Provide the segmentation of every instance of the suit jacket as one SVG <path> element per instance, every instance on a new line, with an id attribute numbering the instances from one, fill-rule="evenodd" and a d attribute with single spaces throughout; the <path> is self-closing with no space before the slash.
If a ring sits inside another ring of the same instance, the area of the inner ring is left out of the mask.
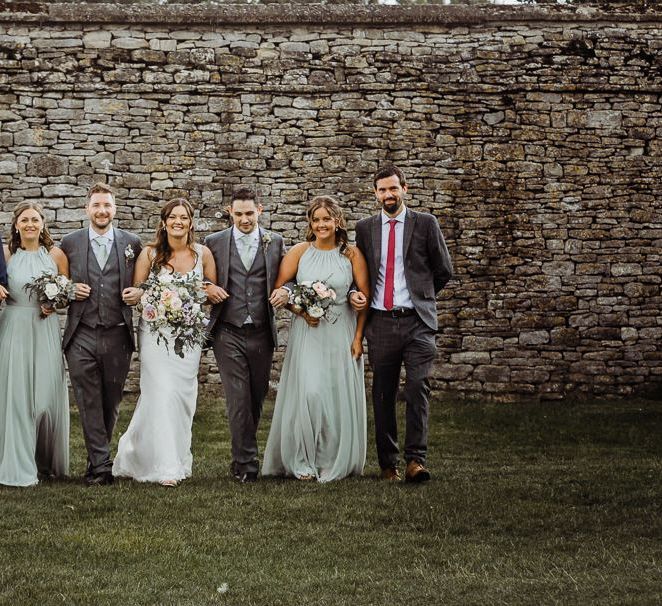
<path id="1" fill-rule="evenodd" d="M 115 250 L 118 256 L 121 288 L 113 300 L 120 308 L 132 343 L 135 347 L 132 313 L 132 307 L 123 303 L 121 295 L 122 290 L 133 285 L 133 276 L 135 262 L 142 248 L 141 241 L 136 235 L 114 227 Z M 85 227 L 67 235 L 62 239 L 61 248 L 67 257 L 69 262 L 70 278 L 75 282 L 88 283 L 88 250 L 90 246 L 89 229 Z M 63 336 L 63 348 L 66 350 L 79 324 L 88 300 L 72 302 L 69 306 L 67 320 Z M 134 254 L 127 254 L 130 250 Z"/>
<path id="2" fill-rule="evenodd" d="M 3 243 L 0 235 L 0 285 L 7 287 L 8 285 L 8 279 L 6 270 L 6 266 L 3 249 Z"/>
<path id="3" fill-rule="evenodd" d="M 437 331 L 436 295 L 452 277 L 452 263 L 437 220 L 432 214 L 418 212 L 407 208 L 406 212 L 403 242 L 403 255 L 406 284 L 416 311 L 424 323 L 432 329 Z M 369 269 L 371 292 L 375 291 L 381 260 L 382 234 L 382 221 L 380 213 L 376 215 L 359 221 L 356 226 L 356 244 L 366 258 Z"/>
<path id="4" fill-rule="evenodd" d="M 259 228 L 259 238 L 260 242 L 257 254 L 264 254 L 265 260 L 267 277 L 263 294 L 267 299 L 273 291 L 281 260 L 285 252 L 284 240 L 280 235 Z M 211 251 L 214 257 L 218 275 L 217 285 L 225 289 L 228 283 L 230 252 L 233 231 L 231 227 L 205 237 L 204 243 Z M 213 305 L 207 329 L 208 335 L 212 338 L 224 303 Z M 275 321 L 273 308 L 269 305 L 269 315 L 268 319 L 275 347 L 277 344 L 277 329 Z M 270 239 L 268 245 L 264 239 Z"/>

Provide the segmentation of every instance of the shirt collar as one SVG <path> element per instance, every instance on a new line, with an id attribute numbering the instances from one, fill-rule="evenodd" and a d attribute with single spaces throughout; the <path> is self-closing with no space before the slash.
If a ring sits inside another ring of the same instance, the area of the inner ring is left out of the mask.
<path id="1" fill-rule="evenodd" d="M 257 226 L 253 231 L 248 234 L 245 234 L 239 230 L 236 226 L 233 225 L 233 237 L 236 242 L 241 238 L 246 237 L 252 244 L 258 239 L 259 235 L 259 227 Z"/>
<path id="2" fill-rule="evenodd" d="M 112 224 L 109 230 L 104 234 L 99 234 L 90 227 L 88 227 L 89 238 L 90 242 L 100 236 L 107 238 L 110 244 L 112 244 L 114 237 L 114 230 Z"/>
<path id="3" fill-rule="evenodd" d="M 388 224 L 389 220 L 395 220 L 399 222 L 404 224 L 405 220 L 406 212 L 406 208 L 403 204 L 403 210 L 400 214 L 395 217 L 391 217 L 382 210 L 381 215 L 382 225 Z"/>

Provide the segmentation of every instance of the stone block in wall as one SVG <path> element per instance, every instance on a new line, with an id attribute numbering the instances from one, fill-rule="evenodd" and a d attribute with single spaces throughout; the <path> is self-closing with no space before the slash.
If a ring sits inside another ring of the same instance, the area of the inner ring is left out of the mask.
<path id="1" fill-rule="evenodd" d="M 18 162 L 11 160 L 2 160 L 0 163 L 0 174 L 4 175 L 7 174 L 16 174 L 18 171 Z"/>
<path id="2" fill-rule="evenodd" d="M 0 122 L 17 121 L 21 119 L 20 115 L 12 111 L 8 110 L 0 110 Z"/>
<path id="3" fill-rule="evenodd" d="M 32 155 L 28 161 L 25 173 L 29 176 L 44 177 L 64 175 L 68 174 L 68 160 L 60 156 L 52 154 L 39 154 Z"/>
<path id="4" fill-rule="evenodd" d="M 642 275 L 643 272 L 641 264 L 637 263 L 613 263 L 611 266 L 611 275 L 616 276 L 637 276 Z"/>
<path id="5" fill-rule="evenodd" d="M 544 330 L 539 330 L 535 331 L 524 331 L 520 332 L 519 337 L 519 344 L 526 346 L 532 346 L 545 344 L 550 341 L 550 335 L 548 331 Z"/>
<path id="6" fill-rule="evenodd" d="M 94 31 L 88 32 L 83 36 L 83 46 L 86 48 L 95 49 L 110 48 L 112 35 L 109 31 L 101 30 Z"/>
<path id="7" fill-rule="evenodd" d="M 59 184 L 55 185 L 46 185 L 42 187 L 42 192 L 44 197 L 85 197 L 87 192 L 86 188 L 81 187 L 69 184 Z"/>
<path id="8" fill-rule="evenodd" d="M 14 145 L 24 147 L 46 147 L 54 145 L 57 141 L 58 135 L 54 132 L 46 129 L 38 128 L 19 130 L 18 132 L 14 133 Z"/>
<path id="9" fill-rule="evenodd" d="M 124 116 L 129 112 L 128 103 L 126 100 L 110 98 L 91 98 L 85 100 L 84 109 L 86 114 L 101 114 L 120 115 Z"/>
<path id="10" fill-rule="evenodd" d="M 57 210 L 55 214 L 55 218 L 58 223 L 69 222 L 75 222 L 80 221 L 82 222 L 86 220 L 86 214 L 84 209 L 74 209 L 62 208 Z"/>

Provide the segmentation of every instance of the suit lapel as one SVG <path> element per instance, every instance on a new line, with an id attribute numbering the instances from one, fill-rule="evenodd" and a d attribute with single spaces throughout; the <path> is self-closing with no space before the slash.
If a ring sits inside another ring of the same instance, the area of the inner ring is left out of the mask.
<path id="1" fill-rule="evenodd" d="M 268 286 L 270 283 L 270 265 L 268 262 L 268 249 L 267 245 L 263 244 L 263 237 L 264 233 L 262 228 L 258 228 L 258 254 L 262 254 L 264 259 L 265 264 L 266 278 L 266 287 L 268 292 Z"/>
<path id="2" fill-rule="evenodd" d="M 382 225 L 381 212 L 379 214 L 373 217 L 371 228 L 372 250 L 372 260 L 375 270 L 374 276 L 378 275 L 381 261 L 382 230 Z"/>
<path id="3" fill-rule="evenodd" d="M 89 228 L 81 230 L 80 235 L 80 242 L 79 247 L 81 251 L 82 258 L 81 259 L 81 266 L 83 270 L 82 282 L 88 284 L 89 282 L 89 275 L 88 264 L 90 243 Z"/>
<path id="4" fill-rule="evenodd" d="M 232 242 L 233 234 L 232 228 L 227 230 L 225 240 L 222 240 L 221 243 L 223 270 L 223 284 L 219 285 L 223 288 L 227 288 L 229 273 L 230 262 L 231 246 Z"/>
<path id="5" fill-rule="evenodd" d="M 404 228 L 403 245 L 403 258 L 405 257 L 412 239 L 413 234 L 415 230 L 416 216 L 413 212 L 408 209 L 406 211 Z"/>
<path id="6" fill-rule="evenodd" d="M 115 248 L 118 261 L 119 270 L 120 278 L 120 284 L 122 291 L 124 288 L 126 272 L 126 264 L 120 251 L 124 251 L 126 244 L 126 240 L 123 233 L 118 229 L 114 229 L 115 238 L 114 239 Z"/>

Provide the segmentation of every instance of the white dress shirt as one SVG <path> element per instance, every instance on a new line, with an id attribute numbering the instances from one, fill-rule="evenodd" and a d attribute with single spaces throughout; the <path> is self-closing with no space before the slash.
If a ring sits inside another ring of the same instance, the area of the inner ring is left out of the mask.
<path id="1" fill-rule="evenodd" d="M 251 258 L 251 265 L 254 260 L 259 246 L 259 227 L 256 227 L 253 231 L 248 234 L 241 232 L 237 227 L 233 225 L 233 236 L 237 249 L 241 254 L 242 244 L 239 243 L 239 239 L 243 239 L 243 243 L 247 237 L 250 245 Z"/>
<path id="2" fill-rule="evenodd" d="M 99 234 L 90 226 L 88 229 L 90 243 L 98 237 L 102 237 L 106 238 L 108 242 L 107 247 L 109 252 L 111 248 L 114 240 L 114 232 L 112 225 L 105 234 Z"/>
<path id="3" fill-rule="evenodd" d="M 406 209 L 403 204 L 402 211 L 395 217 L 389 217 L 385 212 L 381 212 L 382 230 L 382 235 L 380 265 L 371 307 L 380 310 L 385 310 L 384 303 L 384 291 L 388 250 L 388 243 L 391 226 L 388 222 L 392 219 L 396 220 L 395 231 L 395 254 L 394 277 L 394 291 L 393 304 L 394 308 L 413 308 L 414 306 L 407 287 L 404 268 L 403 246 Z"/>

